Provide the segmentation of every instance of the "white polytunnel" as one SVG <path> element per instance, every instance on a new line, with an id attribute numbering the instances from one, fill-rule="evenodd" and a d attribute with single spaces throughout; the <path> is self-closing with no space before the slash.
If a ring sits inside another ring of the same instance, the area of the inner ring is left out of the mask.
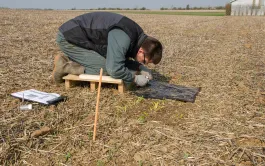
<path id="1" fill-rule="evenodd" d="M 230 1 L 231 5 L 231 15 L 239 16 L 243 16 L 250 15 L 248 16 L 254 15 L 254 16 L 258 15 L 260 16 L 264 16 L 265 10 L 264 6 L 265 2 L 265 0 L 232 0 L 234 1 Z"/>

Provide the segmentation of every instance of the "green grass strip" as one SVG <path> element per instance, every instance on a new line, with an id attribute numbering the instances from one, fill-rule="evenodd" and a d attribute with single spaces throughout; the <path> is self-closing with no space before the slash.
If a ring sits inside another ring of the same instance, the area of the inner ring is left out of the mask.
<path id="1" fill-rule="evenodd" d="M 182 11 L 184 12 L 164 11 L 110 11 L 116 13 L 121 13 L 138 14 L 152 14 L 169 15 L 181 15 L 198 16 L 225 16 L 225 12 L 190 12 Z"/>

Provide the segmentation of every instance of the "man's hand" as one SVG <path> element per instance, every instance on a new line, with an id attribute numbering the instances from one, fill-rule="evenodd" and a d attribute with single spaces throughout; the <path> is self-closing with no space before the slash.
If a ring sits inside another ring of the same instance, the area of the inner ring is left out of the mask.
<path id="1" fill-rule="evenodd" d="M 139 65 L 141 66 L 139 67 L 141 75 L 143 75 L 147 77 L 148 77 L 149 80 L 152 80 L 153 78 L 152 74 L 150 69 L 149 69 L 143 65 Z"/>
<path id="2" fill-rule="evenodd" d="M 149 82 L 149 79 L 144 75 L 135 75 L 135 81 L 136 85 L 143 87 L 144 86 Z"/>

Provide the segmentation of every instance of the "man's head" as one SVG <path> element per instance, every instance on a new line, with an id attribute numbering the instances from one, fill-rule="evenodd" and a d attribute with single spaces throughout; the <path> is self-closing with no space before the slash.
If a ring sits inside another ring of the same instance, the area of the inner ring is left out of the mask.
<path id="1" fill-rule="evenodd" d="M 144 41 L 141 46 L 136 56 L 136 60 L 141 63 L 145 64 L 152 63 L 157 64 L 161 61 L 162 57 L 162 50 L 163 52 L 162 44 L 157 39 L 148 36 Z"/>

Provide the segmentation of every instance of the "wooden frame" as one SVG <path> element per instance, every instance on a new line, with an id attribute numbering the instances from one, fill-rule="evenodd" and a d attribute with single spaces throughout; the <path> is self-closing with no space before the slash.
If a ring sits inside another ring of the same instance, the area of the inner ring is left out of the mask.
<path id="1" fill-rule="evenodd" d="M 86 74 L 76 75 L 69 74 L 66 76 L 62 78 L 65 80 L 65 86 L 66 90 L 67 90 L 75 85 L 75 82 L 80 81 L 90 82 L 90 87 L 91 91 L 95 91 L 96 89 L 96 87 L 99 81 L 99 75 L 88 75 Z M 102 76 L 102 83 L 118 84 L 118 90 L 120 93 L 124 93 L 125 90 L 123 81 L 120 79 L 115 79 L 109 76 Z"/>

